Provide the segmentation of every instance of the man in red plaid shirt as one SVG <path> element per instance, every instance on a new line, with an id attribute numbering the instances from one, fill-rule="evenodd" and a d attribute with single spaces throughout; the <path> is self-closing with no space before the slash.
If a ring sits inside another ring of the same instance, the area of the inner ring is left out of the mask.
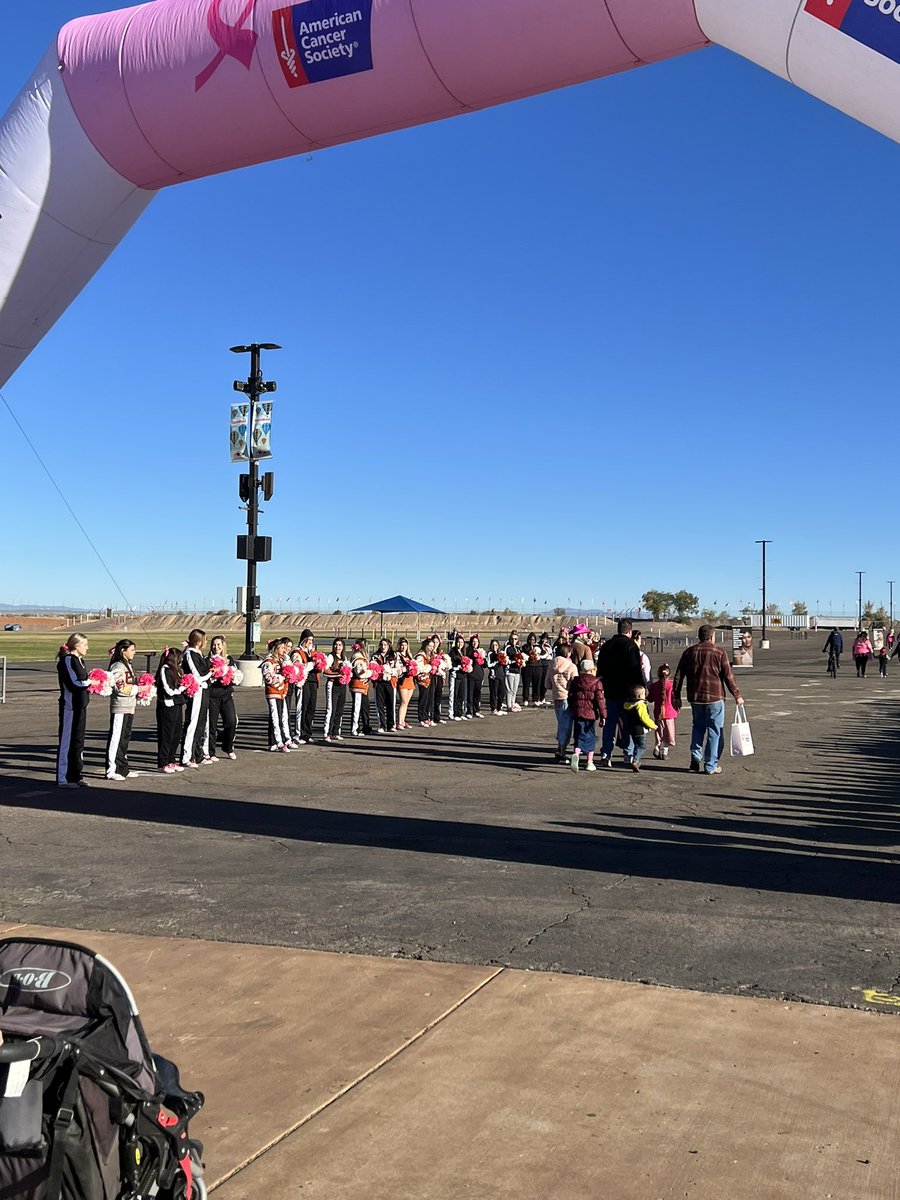
<path id="1" fill-rule="evenodd" d="M 690 770 L 714 775 L 722 772 L 719 763 L 724 747 L 725 691 L 726 687 L 739 706 L 743 702 L 732 672 L 728 657 L 723 649 L 714 644 L 714 627 L 705 623 L 698 631 L 699 642 L 686 650 L 679 661 L 673 683 L 673 705 L 679 711 L 682 705 L 681 694 L 683 683 L 687 683 L 688 700 L 691 705 L 693 722 L 690 749 Z"/>

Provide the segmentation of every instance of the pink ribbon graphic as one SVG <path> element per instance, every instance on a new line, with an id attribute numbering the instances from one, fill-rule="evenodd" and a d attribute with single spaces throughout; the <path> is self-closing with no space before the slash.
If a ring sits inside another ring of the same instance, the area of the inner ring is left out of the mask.
<path id="1" fill-rule="evenodd" d="M 255 32 L 243 28 L 254 9 L 256 0 L 248 0 L 235 25 L 230 25 L 222 19 L 220 10 L 223 0 L 212 0 L 207 17 L 208 29 L 218 49 L 218 53 L 205 69 L 195 78 L 195 91 L 199 91 L 212 77 L 227 57 L 231 57 L 242 63 L 247 70 L 251 68 L 256 45 L 259 35 Z"/>

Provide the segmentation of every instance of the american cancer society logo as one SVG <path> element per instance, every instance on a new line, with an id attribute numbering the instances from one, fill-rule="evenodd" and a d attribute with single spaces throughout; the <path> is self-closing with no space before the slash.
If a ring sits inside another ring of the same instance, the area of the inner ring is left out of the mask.
<path id="1" fill-rule="evenodd" d="M 805 11 L 893 61 L 900 63 L 900 0 L 806 0 Z"/>
<path id="2" fill-rule="evenodd" d="M 272 15 L 276 46 L 286 82 L 293 88 L 371 70 L 373 66 L 371 26 L 373 0 L 304 0 L 304 2 L 275 10 Z"/>

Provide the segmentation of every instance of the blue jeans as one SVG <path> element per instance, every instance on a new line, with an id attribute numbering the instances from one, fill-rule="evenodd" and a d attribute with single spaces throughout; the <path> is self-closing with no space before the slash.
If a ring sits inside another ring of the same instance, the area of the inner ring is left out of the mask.
<path id="1" fill-rule="evenodd" d="M 644 755 L 646 747 L 646 731 L 633 736 L 633 755 L 632 753 L 633 762 L 640 764 Z"/>
<path id="2" fill-rule="evenodd" d="M 625 701 L 607 697 L 606 701 L 607 709 L 607 716 L 603 728 L 601 751 L 602 757 L 611 757 L 615 744 L 618 725 Z M 629 735 L 624 750 L 625 761 L 630 761 L 634 752 L 634 744 Z"/>
<path id="3" fill-rule="evenodd" d="M 691 758 L 699 763 L 702 759 L 706 770 L 713 771 L 722 755 L 724 748 L 724 735 L 725 701 L 721 700 L 710 703 L 692 703 L 692 730 L 690 746 Z"/>
<path id="4" fill-rule="evenodd" d="M 574 720 L 572 713 L 568 709 L 567 700 L 556 700 L 555 705 L 557 724 L 557 741 L 559 746 L 565 748 L 571 738 Z"/>
<path id="5" fill-rule="evenodd" d="M 596 724 L 594 720 L 587 720 L 576 717 L 574 721 L 574 739 L 575 749 L 586 754 L 593 754 L 596 746 Z"/>

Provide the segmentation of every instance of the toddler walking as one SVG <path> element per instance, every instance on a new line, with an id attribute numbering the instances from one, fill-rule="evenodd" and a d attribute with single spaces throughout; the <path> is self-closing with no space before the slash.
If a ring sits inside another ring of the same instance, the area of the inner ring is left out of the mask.
<path id="1" fill-rule="evenodd" d="M 574 722 L 574 749 L 570 762 L 571 771 L 578 772 L 581 756 L 585 754 L 587 761 L 586 769 L 594 772 L 597 768 L 593 761 L 596 744 L 596 722 L 598 718 L 602 726 L 606 718 L 606 706 L 602 682 L 596 677 L 596 666 L 592 659 L 585 658 L 580 663 L 578 675 L 570 682 L 568 690 L 568 708 Z"/>
<path id="2" fill-rule="evenodd" d="M 640 764 L 646 748 L 646 730 L 657 730 L 657 725 L 650 716 L 646 703 L 646 689 L 641 685 L 631 688 L 630 699 L 623 705 L 623 719 L 626 737 L 630 737 L 634 747 L 631 759 L 631 767 L 634 772 L 639 772 L 641 768 Z"/>
<path id="3" fill-rule="evenodd" d="M 671 678 L 671 670 L 668 663 L 663 663 L 658 670 L 658 676 L 651 686 L 649 692 L 649 699 L 653 705 L 653 716 L 656 723 L 654 758 L 667 759 L 670 748 L 674 746 L 676 741 L 675 735 L 677 712 L 672 703 L 673 684 Z"/>

